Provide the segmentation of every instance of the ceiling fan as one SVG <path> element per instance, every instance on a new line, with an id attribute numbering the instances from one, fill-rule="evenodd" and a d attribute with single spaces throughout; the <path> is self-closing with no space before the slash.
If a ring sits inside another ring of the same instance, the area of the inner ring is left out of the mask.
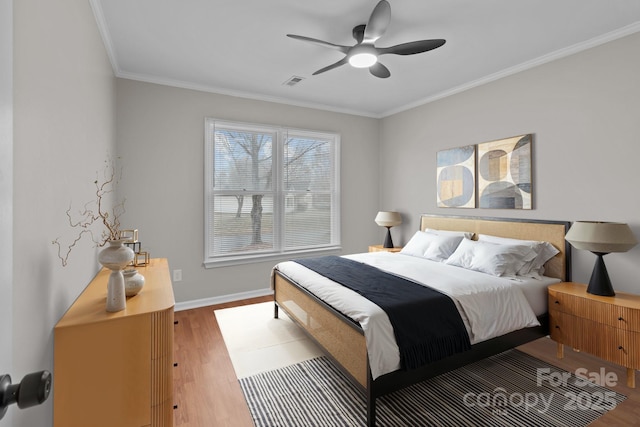
<path id="1" fill-rule="evenodd" d="M 337 50 L 345 54 L 344 58 L 313 73 L 315 75 L 328 71 L 348 63 L 357 68 L 368 68 L 371 74 L 380 78 L 386 78 L 390 76 L 390 70 L 378 61 L 378 57 L 385 54 L 410 55 L 421 53 L 435 49 L 446 43 L 444 39 L 423 40 L 405 43 L 385 48 L 377 47 L 374 44 L 385 32 L 389 24 L 391 16 L 391 10 L 389 2 L 385 0 L 381 0 L 373 10 L 367 24 L 354 27 L 352 33 L 357 43 L 353 46 L 344 46 L 300 35 L 287 34 L 288 37 Z"/>

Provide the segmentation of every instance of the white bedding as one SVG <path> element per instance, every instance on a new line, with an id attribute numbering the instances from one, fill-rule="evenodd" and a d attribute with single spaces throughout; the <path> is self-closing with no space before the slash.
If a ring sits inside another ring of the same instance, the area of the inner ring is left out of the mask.
<path id="1" fill-rule="evenodd" d="M 374 252 L 344 256 L 351 259 L 375 266 L 380 269 L 432 287 L 448 295 L 454 300 L 463 320 L 472 344 L 476 343 L 520 329 L 539 325 L 536 316 L 547 312 L 547 285 L 561 281 L 553 278 L 513 280 L 494 276 L 399 253 Z M 360 324 L 364 332 L 372 375 L 374 379 L 382 375 L 400 368 L 400 358 L 392 327 L 386 314 L 380 307 L 353 291 L 322 276 L 292 261 L 278 263 L 275 268 L 336 309 Z"/>

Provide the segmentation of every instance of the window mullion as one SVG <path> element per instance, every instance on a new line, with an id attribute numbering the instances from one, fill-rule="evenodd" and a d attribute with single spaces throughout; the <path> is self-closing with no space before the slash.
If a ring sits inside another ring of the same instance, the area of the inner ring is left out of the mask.
<path id="1" fill-rule="evenodd" d="M 284 224 L 283 220 L 284 206 L 284 184 L 283 169 L 284 147 L 286 140 L 286 130 L 282 129 L 278 129 L 276 133 L 276 146 L 274 150 L 273 165 L 273 169 L 274 189 L 275 193 L 274 198 L 274 224 L 277 224 L 276 229 L 277 231 L 274 236 L 275 241 L 274 244 L 276 250 L 281 252 L 283 250 L 284 234 Z"/>

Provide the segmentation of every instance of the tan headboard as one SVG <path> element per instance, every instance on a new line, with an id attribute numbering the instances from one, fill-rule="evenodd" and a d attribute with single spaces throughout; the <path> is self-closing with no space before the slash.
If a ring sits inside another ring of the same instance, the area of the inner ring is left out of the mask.
<path id="1" fill-rule="evenodd" d="M 444 216 L 425 214 L 420 216 L 420 231 L 428 228 L 446 230 L 474 232 L 474 240 L 478 234 L 486 234 L 517 239 L 543 241 L 549 242 L 561 252 L 545 264 L 545 275 L 567 281 L 571 281 L 570 264 L 570 247 L 565 240 L 565 235 L 569 228 L 571 222 L 521 219 L 493 218 L 457 216 Z"/>

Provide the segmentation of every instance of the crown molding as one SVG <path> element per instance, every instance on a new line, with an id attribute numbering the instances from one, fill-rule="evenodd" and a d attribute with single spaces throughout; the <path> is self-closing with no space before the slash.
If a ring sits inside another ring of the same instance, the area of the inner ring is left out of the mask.
<path id="1" fill-rule="evenodd" d="M 105 20 L 103 11 L 98 0 L 89 0 L 98 28 L 100 34 L 108 57 L 115 75 L 117 76 L 120 70 L 111 37 Z"/>
<path id="2" fill-rule="evenodd" d="M 464 84 L 408 104 L 400 108 L 389 110 L 381 114 L 381 117 L 386 117 L 392 115 L 436 101 L 465 91 L 536 67 L 601 45 L 630 35 L 640 31 L 640 22 L 636 22 L 622 28 L 568 47 L 558 50 L 531 60 L 486 76 Z"/>
<path id="3" fill-rule="evenodd" d="M 379 119 L 403 112 L 483 85 L 589 49 L 624 37 L 640 31 L 640 21 L 605 34 L 550 53 L 469 82 L 407 104 L 403 106 L 380 113 L 337 107 L 330 105 L 299 101 L 283 98 L 213 86 L 203 85 L 149 75 L 124 72 L 120 69 L 115 51 L 99 0 L 89 0 L 92 9 L 108 56 L 116 77 L 126 79 L 162 85 L 247 99 L 281 104 L 299 107 Z"/>

